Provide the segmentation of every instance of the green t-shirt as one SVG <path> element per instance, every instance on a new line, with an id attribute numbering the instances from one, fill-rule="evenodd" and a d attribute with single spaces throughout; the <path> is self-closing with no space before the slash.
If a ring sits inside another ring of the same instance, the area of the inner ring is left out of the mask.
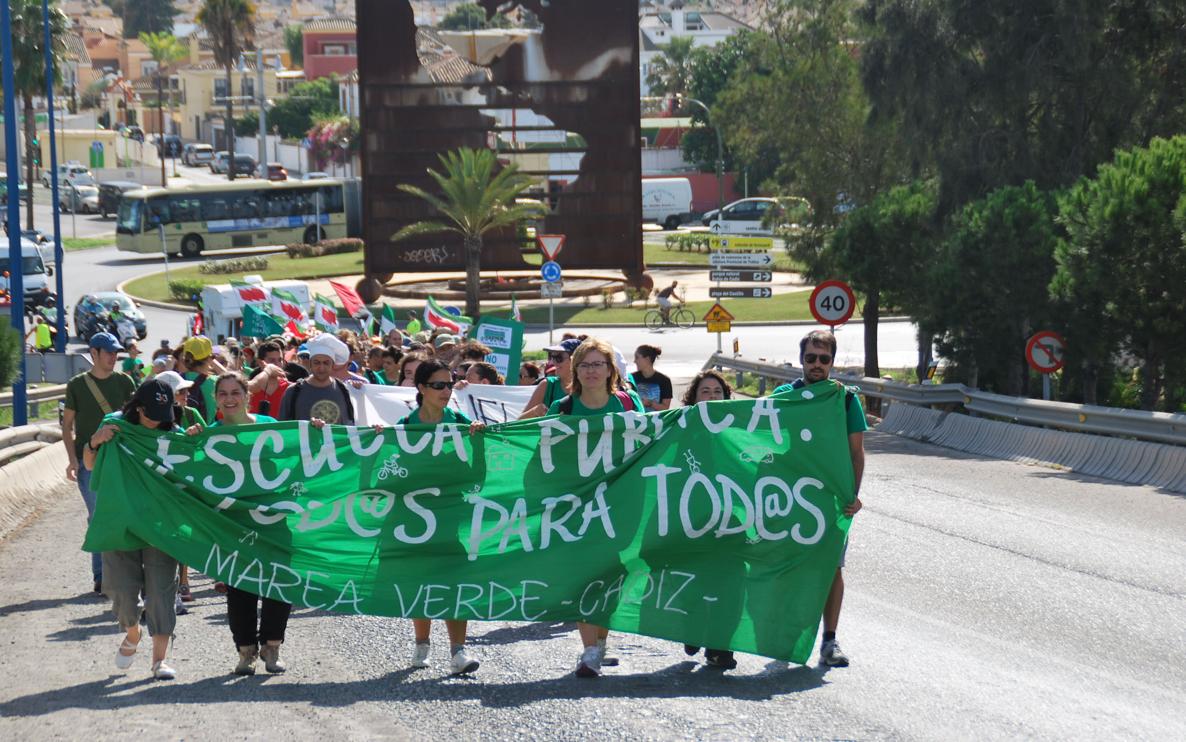
<path id="1" fill-rule="evenodd" d="M 255 423 L 271 423 L 278 422 L 276 418 L 264 414 L 254 413 Z M 209 428 L 221 427 L 225 425 L 222 420 L 216 419 L 207 426 Z"/>
<path id="2" fill-rule="evenodd" d="M 460 424 L 467 425 L 471 424 L 471 421 L 466 415 L 451 408 L 447 407 L 442 411 L 442 417 L 441 424 L 455 423 Z M 417 424 L 421 424 L 419 413 L 419 407 L 407 415 L 396 423 L 400 425 Z"/>
<path id="3" fill-rule="evenodd" d="M 576 416 L 590 416 L 609 413 L 624 412 L 625 408 L 616 394 L 611 394 L 606 405 L 597 409 L 591 409 L 582 404 L 579 398 L 574 395 L 571 415 Z M 634 405 L 634 412 L 645 412 L 641 399 L 635 391 L 626 391 Z M 552 415 L 561 414 L 560 407 L 561 399 L 549 405 L 548 414 Z"/>
<path id="4" fill-rule="evenodd" d="M 144 377 L 144 362 L 139 358 L 127 358 L 122 361 L 121 371 L 137 381 Z"/>
<path id="5" fill-rule="evenodd" d="M 187 406 L 182 409 L 181 417 L 178 422 L 179 426 L 183 431 L 196 424 L 204 428 L 207 426 L 203 417 L 197 409 L 192 407 Z"/>
<path id="6" fill-rule="evenodd" d="M 846 422 L 848 434 L 859 433 L 866 431 L 868 427 L 862 405 L 858 393 L 859 389 L 846 387 L 846 393 L 852 395 L 851 403 L 846 402 Z M 806 386 L 801 379 L 794 382 L 781 385 L 773 390 L 772 396 Z M 840 382 L 831 379 L 827 379 L 814 384 L 833 383 L 839 384 Z"/>
<path id="7" fill-rule="evenodd" d="M 75 452 L 80 461 L 86 443 L 99 427 L 105 414 L 98 401 L 92 393 L 85 377 L 89 375 L 109 405 L 112 412 L 119 411 L 135 392 L 136 384 L 130 377 L 120 372 L 116 372 L 104 379 L 99 379 L 87 372 L 74 376 L 67 384 L 64 407 L 75 412 L 74 432 L 75 438 Z"/>

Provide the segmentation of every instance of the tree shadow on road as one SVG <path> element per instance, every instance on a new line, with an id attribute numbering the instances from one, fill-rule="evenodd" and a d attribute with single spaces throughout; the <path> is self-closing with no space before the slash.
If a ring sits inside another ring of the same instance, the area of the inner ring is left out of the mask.
<path id="1" fill-rule="evenodd" d="M 705 698 L 762 701 L 821 687 L 826 684 L 821 669 L 770 662 L 762 672 L 749 675 L 730 674 L 689 661 L 680 661 L 658 671 L 634 674 L 608 674 L 597 680 L 579 679 L 568 673 L 563 676 L 513 682 L 486 682 L 480 677 L 427 676 L 406 668 L 375 678 L 344 682 L 294 682 L 263 674 L 242 678 L 227 674 L 199 679 L 193 682 L 157 682 L 142 676 L 133 679 L 114 674 L 102 679 L 13 698 L 0 704 L 0 718 L 45 716 L 66 709 L 104 710 L 149 705 L 275 702 L 285 704 L 306 703 L 316 707 L 341 708 L 361 703 L 402 701 L 477 702 L 487 708 L 516 708 L 550 700 L 606 698 L 645 699 Z"/>

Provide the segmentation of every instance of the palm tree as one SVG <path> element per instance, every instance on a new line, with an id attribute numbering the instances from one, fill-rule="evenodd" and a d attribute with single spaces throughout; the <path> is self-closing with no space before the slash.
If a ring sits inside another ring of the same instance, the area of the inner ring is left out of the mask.
<path id="1" fill-rule="evenodd" d="M 444 174 L 428 168 L 427 173 L 438 185 L 444 196 L 434 195 L 414 185 L 402 184 L 397 188 L 429 202 L 444 220 L 419 222 L 404 227 L 392 236 L 392 241 L 398 241 L 415 236 L 448 232 L 459 234 L 463 239 L 466 262 L 466 315 L 476 319 L 480 314 L 480 267 L 484 236 L 491 231 L 512 227 L 524 220 L 542 216 L 545 210 L 541 203 L 516 204 L 516 199 L 535 182 L 512 164 L 495 172 L 498 163 L 493 150 L 461 148 L 439 155 Z"/>
<path id="2" fill-rule="evenodd" d="M 22 96 L 25 145 L 26 182 L 28 186 L 26 208 L 27 228 L 33 229 L 34 169 L 34 141 L 36 137 L 33 98 L 46 93 L 44 30 L 41 0 L 10 0 L 14 81 L 14 92 Z M 55 85 L 61 81 L 61 71 L 65 58 L 65 37 L 70 25 L 68 18 L 51 0 L 49 4 L 49 20 Z M 15 190 L 10 183 L 10 194 Z"/>
<path id="3" fill-rule="evenodd" d="M 156 77 L 157 81 L 158 136 L 161 158 L 161 173 L 162 185 L 167 184 L 165 162 L 164 102 L 162 88 L 162 81 L 164 69 L 168 64 L 183 58 L 188 54 L 188 49 L 173 35 L 164 31 L 153 33 L 143 32 L 139 33 L 139 39 L 147 48 L 151 56 L 157 63 Z"/>
<path id="4" fill-rule="evenodd" d="M 224 67 L 226 75 L 226 89 L 224 123 L 228 144 L 227 149 L 232 160 L 231 165 L 228 169 L 228 179 L 234 180 L 235 174 L 233 159 L 235 150 L 234 139 L 232 69 L 241 54 L 254 45 L 254 25 L 256 10 L 255 5 L 249 0 L 205 0 L 195 19 L 205 28 L 210 38 L 215 61 Z"/>
<path id="5" fill-rule="evenodd" d="M 652 61 L 646 80 L 652 94 L 658 96 L 669 96 L 686 95 L 690 86 L 692 75 L 693 37 L 675 37 L 667 44 L 659 47 L 663 53 Z"/>

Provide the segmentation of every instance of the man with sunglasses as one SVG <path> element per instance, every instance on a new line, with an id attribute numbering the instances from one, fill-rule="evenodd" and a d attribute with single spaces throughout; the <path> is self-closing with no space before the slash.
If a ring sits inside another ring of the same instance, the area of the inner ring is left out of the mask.
<path id="1" fill-rule="evenodd" d="M 775 389 L 773 394 L 829 381 L 837 349 L 837 342 L 833 333 L 815 329 L 800 340 L 800 361 L 803 368 L 803 377 Z M 820 651 L 820 664 L 831 667 L 848 667 L 849 659 L 841 650 L 836 638 L 836 634 L 844 593 L 843 568 L 848 544 L 847 539 L 823 612 L 823 639 Z M 868 429 L 860 398 L 850 390 L 845 391 L 845 409 L 850 455 L 854 476 L 854 499 L 844 509 L 845 516 L 853 517 L 863 506 L 859 496 L 864 466 L 863 432 Z"/>

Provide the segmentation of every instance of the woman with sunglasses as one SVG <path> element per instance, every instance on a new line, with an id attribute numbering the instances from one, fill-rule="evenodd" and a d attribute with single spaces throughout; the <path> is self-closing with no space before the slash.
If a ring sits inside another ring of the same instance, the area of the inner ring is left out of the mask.
<path id="1" fill-rule="evenodd" d="M 580 340 L 573 338 L 563 340 L 559 345 L 548 347 L 544 349 L 548 354 L 548 363 L 554 367 L 554 373 L 545 377 L 543 381 L 537 384 L 536 388 L 519 419 L 525 419 L 543 416 L 556 401 L 564 397 L 571 390 L 572 374 L 571 360 L 573 352 L 582 344 Z"/>
<path id="2" fill-rule="evenodd" d="M 591 416 L 627 411 L 644 412 L 642 401 L 634 391 L 620 391 L 621 381 L 612 346 L 608 342 L 589 337 L 575 348 L 571 357 L 572 374 L 570 395 L 554 402 L 548 409 L 548 415 L 559 414 L 578 416 Z M 575 673 L 579 677 L 591 678 L 598 677 L 605 657 L 608 628 L 586 623 L 577 623 L 583 648 Z"/>
<path id="3" fill-rule="evenodd" d="M 176 625 L 175 605 L 179 562 L 153 546 L 136 550 L 103 552 L 103 591 L 112 601 L 112 609 L 120 626 L 126 633 L 115 655 L 115 667 L 126 671 L 133 663 L 142 638 L 140 596 L 144 595 L 143 611 L 146 615 L 148 632 L 152 638 L 152 677 L 159 680 L 175 679 L 177 673 L 166 661 L 167 650 Z M 130 423 L 158 433 L 165 433 L 174 429 L 174 397 L 172 389 L 164 380 L 150 379 L 142 384 L 117 416 Z M 119 426 L 108 423 L 101 426 L 86 442 L 82 461 L 87 469 L 93 471 L 99 449 L 119 434 Z"/>
<path id="4" fill-rule="evenodd" d="M 471 421 L 462 413 L 448 407 L 454 383 L 453 374 L 448 365 L 434 358 L 421 361 L 416 368 L 414 382 L 417 390 L 416 401 L 418 406 L 410 414 L 398 421 L 397 425 L 422 424 L 455 424 L 468 425 L 470 435 L 478 434 L 485 429 L 485 424 L 477 421 Z M 466 648 L 467 621 L 445 619 L 451 649 L 450 670 L 453 675 L 468 674 L 477 670 L 480 663 L 469 654 Z M 431 619 L 413 619 L 415 644 L 411 667 L 416 668 L 427 668 L 430 651 Z"/>

